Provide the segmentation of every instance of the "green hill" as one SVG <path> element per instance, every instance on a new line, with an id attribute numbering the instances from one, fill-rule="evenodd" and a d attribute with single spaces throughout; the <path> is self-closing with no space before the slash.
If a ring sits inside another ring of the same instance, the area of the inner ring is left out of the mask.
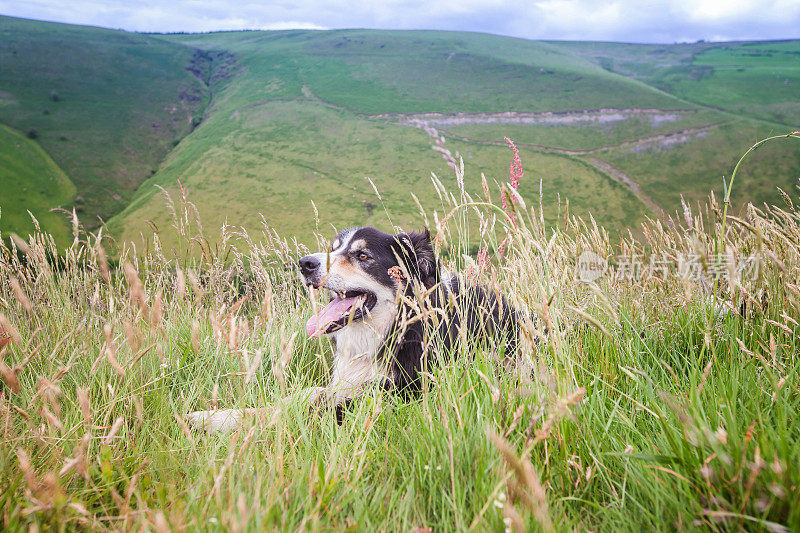
<path id="1" fill-rule="evenodd" d="M 0 191 L 2 191 L 2 204 L 0 214 L 0 234 L 6 236 L 11 231 L 24 234 L 33 233 L 35 229 L 32 214 L 42 227 L 51 233 L 60 245 L 66 243 L 70 236 L 70 229 L 67 218 L 63 214 L 51 212 L 51 209 L 72 203 L 75 197 L 76 190 L 75 186 L 66 175 L 36 142 L 5 126 L 0 125 L 0 166 L 3 170 L 0 174 Z"/>
<path id="2" fill-rule="evenodd" d="M 224 51 L 234 56 L 239 70 L 216 94 L 205 122 L 182 142 L 127 209 L 113 221 L 112 228 L 133 239 L 143 231 L 150 220 L 158 228 L 170 223 L 161 194 L 152 184 L 175 190 L 177 178 L 188 188 L 208 229 L 229 218 L 255 229 L 261 220 L 249 214 L 263 212 L 269 226 L 308 241 L 315 226 L 312 198 L 324 223 L 389 225 L 385 215 L 366 176 L 373 178 L 394 225 L 421 225 L 421 220 L 410 194 L 413 190 L 427 209 L 435 209 L 439 200 L 430 181 L 430 171 L 453 183 L 453 175 L 441 155 L 431 149 L 432 139 L 426 132 L 383 115 L 437 112 L 493 112 L 596 108 L 610 105 L 673 108 L 685 108 L 687 104 L 641 83 L 605 71 L 586 60 L 542 43 L 478 34 L 435 32 L 352 31 L 229 32 L 203 35 L 177 35 L 164 38 L 217 53 Z M 580 160 L 523 148 L 522 156 L 531 178 L 522 185 L 524 195 L 538 196 L 539 178 L 543 178 L 548 214 L 554 216 L 557 196 L 570 197 L 574 213 L 591 213 L 616 228 L 636 224 L 647 212 L 646 206 L 622 186 Z M 444 146 L 465 157 L 467 189 L 480 193 L 480 172 L 497 181 L 505 180 L 510 151 L 494 146 L 450 140 Z"/>
<path id="3" fill-rule="evenodd" d="M 617 232 L 680 207 L 680 196 L 697 201 L 719 185 L 742 152 L 761 136 L 795 130 L 800 114 L 792 95 L 800 94 L 797 59 L 800 41 L 671 45 L 543 42 L 463 32 L 350 30 L 221 32 L 205 34 L 146 35 L 1 18 L 0 25 L 0 55 L 23 55 L 0 81 L 0 120 L 22 131 L 35 126 L 40 144 L 68 174 L 85 200 L 84 219 L 116 213 L 108 226 L 116 236 L 130 240 L 172 223 L 160 186 L 174 195 L 180 179 L 212 239 L 225 220 L 255 230 L 264 225 L 309 244 L 318 225 L 339 227 L 356 224 L 419 226 L 424 222 L 410 193 L 414 192 L 427 211 L 445 212 L 430 179 L 431 171 L 451 185 L 456 179 L 435 142 L 466 163 L 466 189 L 481 197 L 481 172 L 493 184 L 506 181 L 510 154 L 502 138 L 507 135 L 518 143 L 526 174 L 520 188 L 524 196 L 536 199 L 541 185 L 546 218 L 554 219 L 559 201 L 570 200 L 570 214 L 591 215 Z M 800 147 L 769 147 L 747 164 L 734 203 L 778 200 L 777 186 L 791 192 L 800 174 Z M 25 82 L 26 64 L 50 64 Z M 71 64 L 83 65 L 79 76 L 66 72 Z M 91 94 L 96 107 L 78 97 Z M 52 90 L 58 91 L 59 102 L 49 100 Z"/>
<path id="4" fill-rule="evenodd" d="M 562 51 L 575 53 L 613 72 L 634 78 L 691 102 L 797 128 L 800 122 L 800 40 L 682 44 L 670 46 L 603 43 L 552 43 Z"/>
<path id="5" fill-rule="evenodd" d="M 173 146 L 173 142 L 191 130 L 193 117 L 198 119 L 207 99 L 208 91 L 202 82 L 188 70 L 195 56 L 193 49 L 143 35 L 97 28 L 32 21 L 0 16 L 0 122 L 32 136 L 73 181 L 84 201 L 82 221 L 91 227 L 97 226 L 97 215 L 107 219 L 127 205 L 137 187 L 154 173 L 160 161 Z M 3 197 L 2 207 L 7 209 L 7 200 Z"/>

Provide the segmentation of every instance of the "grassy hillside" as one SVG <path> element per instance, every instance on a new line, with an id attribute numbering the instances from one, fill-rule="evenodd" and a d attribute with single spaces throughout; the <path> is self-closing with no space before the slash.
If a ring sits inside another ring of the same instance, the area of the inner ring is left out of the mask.
<path id="1" fill-rule="evenodd" d="M 71 237 L 68 220 L 63 213 L 52 213 L 51 209 L 72 204 L 76 193 L 76 188 L 69 178 L 37 143 L 26 136 L 0 124 L 0 189 L 2 196 L 0 207 L 0 236 L 5 237 L 12 231 L 23 235 L 34 232 L 35 227 L 30 214 L 36 218 L 41 228 L 51 233 L 59 245 L 65 245 Z"/>
<path id="2" fill-rule="evenodd" d="M 518 142 L 527 174 L 522 186 L 527 194 L 537 193 L 541 179 L 545 207 L 568 198 L 574 214 L 591 214 L 617 234 L 649 217 L 678 209 L 680 198 L 701 199 L 729 172 L 738 155 L 758 138 L 795 129 L 799 41 L 662 45 L 544 42 L 462 32 L 348 30 L 324 31 L 224 32 L 205 34 L 149 35 L 0 18 L 0 55 L 5 73 L 0 79 L 0 120 L 25 133 L 33 127 L 37 141 L 76 184 L 86 222 L 117 213 L 108 226 L 122 240 L 136 239 L 171 224 L 159 186 L 176 195 L 178 179 L 188 189 L 199 213 L 214 226 L 234 218 L 251 230 L 266 225 L 309 244 L 317 226 L 377 223 L 384 206 L 394 213 L 393 224 L 421 226 L 413 191 L 428 210 L 440 203 L 429 177 L 432 171 L 447 183 L 456 178 L 435 143 L 467 162 L 466 187 L 473 194 L 482 196 L 481 171 L 494 191 L 507 177 L 509 152 L 502 137 L 508 136 Z M 792 189 L 800 173 L 800 147 L 780 147 L 753 162 L 734 201 L 777 201 L 777 187 Z M 556 208 L 544 207 L 548 220 L 555 220 Z"/>
<path id="3" fill-rule="evenodd" d="M 123 213 L 114 219 L 110 227 L 126 239 L 136 239 L 151 222 L 159 229 L 170 223 L 157 184 L 175 193 L 178 179 L 187 187 L 203 218 L 217 222 L 237 218 L 251 230 L 261 225 L 257 213 L 280 232 L 310 242 L 315 225 L 312 196 L 323 224 L 342 226 L 380 221 L 383 203 L 393 214 L 393 223 L 408 226 L 423 224 L 410 193 L 414 192 L 428 210 L 439 202 L 429 176 L 432 171 L 449 183 L 455 179 L 441 155 L 431 149 L 432 138 L 423 131 L 377 115 L 439 111 L 534 110 L 619 104 L 686 108 L 686 104 L 638 83 L 606 72 L 580 58 L 566 56 L 544 44 L 484 35 L 434 32 L 383 32 L 365 31 L 299 32 L 244 32 L 168 36 L 171 40 L 217 53 L 223 50 L 236 58 L 237 72 L 216 92 L 205 122 L 181 143 Z M 573 208 L 582 215 L 591 212 L 617 229 L 638 223 L 648 210 L 635 196 L 583 162 L 523 149 L 522 154 L 530 178 L 522 187 L 528 192 L 538 191 L 540 177 L 547 200 L 575 196 Z M 510 150 L 448 141 L 446 147 L 468 160 L 467 189 L 481 195 L 480 172 L 484 172 L 492 184 L 506 180 Z M 365 177 L 372 177 L 381 195 L 380 200 Z M 581 95 L 555 89 L 559 84 Z M 591 84 L 599 90 L 590 91 L 582 83 Z"/>
<path id="4" fill-rule="evenodd" d="M 425 207 L 432 210 L 440 203 L 429 174 L 433 171 L 450 185 L 455 181 L 453 173 L 431 146 L 430 138 L 418 129 L 359 119 L 346 112 L 311 102 L 269 102 L 234 117 L 219 113 L 182 142 L 155 177 L 148 181 L 130 207 L 114 220 L 111 227 L 125 238 L 134 239 L 141 233 L 148 235 L 151 222 L 160 229 L 171 225 L 171 215 L 164 209 L 165 199 L 157 184 L 177 195 L 176 180 L 180 179 L 208 227 L 216 229 L 226 220 L 238 220 L 253 232 L 262 225 L 255 213 L 263 213 L 266 223 L 283 234 L 297 236 L 308 243 L 315 228 L 314 204 L 320 215 L 321 227 L 373 224 L 386 226 L 384 204 L 392 214 L 392 224 L 418 228 L 424 223 L 410 193 L 415 193 Z M 617 228 L 638 222 L 645 209 L 633 195 L 584 165 L 566 158 L 524 150 L 520 153 L 529 172 L 521 188 L 531 197 L 538 196 L 539 178 L 543 178 L 549 216 L 557 195 L 572 190 L 580 213 L 591 211 Z M 508 179 L 503 173 L 511 156 L 507 148 L 447 142 L 453 153 L 460 151 L 467 165 L 465 180 L 469 191 L 482 198 L 481 171 L 491 178 Z M 381 195 L 379 199 L 367 178 L 371 177 Z M 494 196 L 500 193 L 492 180 Z"/>
<path id="5" fill-rule="evenodd" d="M 575 53 L 596 63 L 609 71 L 633 77 L 687 101 L 785 125 L 796 129 L 800 123 L 800 104 L 797 97 L 800 92 L 800 40 L 784 41 L 679 44 L 681 45 L 640 45 L 605 43 L 551 43 L 561 51 Z"/>
<path id="6" fill-rule="evenodd" d="M 93 227 L 97 225 L 97 216 L 107 219 L 127 205 L 137 187 L 155 172 L 160 161 L 178 139 L 192 129 L 192 120 L 198 120 L 209 94 L 205 85 L 187 69 L 195 58 L 193 49 L 143 35 L 97 28 L 32 21 L 0 16 L 0 122 L 33 137 L 75 184 L 79 196 L 83 198 L 83 221 Z M 202 78 L 203 60 L 195 60 Z M 7 210 L 7 197 L 3 195 L 0 205 Z"/>
<path id="7" fill-rule="evenodd" d="M 729 178 L 740 152 L 760 139 L 776 132 L 783 133 L 787 131 L 748 120 L 742 120 L 723 124 L 678 140 L 672 145 L 654 144 L 632 147 L 617 148 L 596 154 L 630 176 L 635 176 L 645 192 L 661 205 L 674 211 L 680 210 L 680 196 L 697 203 L 705 201 L 707 195 L 701 187 L 716 191 L 717 199 L 722 197 L 722 176 Z M 778 195 L 777 187 L 789 193 L 796 191 L 800 182 L 800 147 L 772 145 L 757 149 L 740 169 L 734 205 L 739 208 L 748 201 L 756 205 L 775 202 Z"/>
<path id="8" fill-rule="evenodd" d="M 495 343 L 460 344 L 448 352 L 432 342 L 428 348 L 439 355 L 420 377 L 422 393 L 414 398 L 370 386 L 352 404 L 340 426 L 330 405 L 310 405 L 307 387 L 326 385 L 331 371 L 331 341 L 306 337 L 304 327 L 315 303 L 291 266 L 303 252 L 281 238 L 230 241 L 209 251 L 202 262 L 176 258 L 164 250 L 122 255 L 124 270 L 109 271 L 93 237 L 86 235 L 56 275 L 38 259 L 51 251 L 31 240 L 32 252 L 25 263 L 0 247 L 0 322 L 13 338 L 0 352 L 0 524 L 2 530 L 305 531 L 643 531 L 684 530 L 785 532 L 800 528 L 800 417 L 800 288 L 800 214 L 796 207 L 747 212 L 741 221 L 698 227 L 681 219 L 675 228 L 649 223 L 647 246 L 630 239 L 617 249 L 597 230 L 574 224 L 545 228 L 536 218 L 520 217 L 520 229 L 485 226 L 477 239 L 489 245 L 489 262 L 464 271 L 460 256 L 444 260 L 466 280 L 496 287 L 535 321 L 521 323 L 520 356 L 534 360 L 531 373 L 510 373 Z M 263 410 L 231 433 L 207 433 L 187 425 L 188 412 L 223 408 Z M 609 269 L 591 284 L 580 279 L 575 258 L 590 251 L 609 261 Z M 446 226 L 454 244 L 472 241 L 452 218 Z M 421 290 L 417 299 L 431 321 L 441 316 Z M 713 255 L 719 245 L 741 269 L 727 269 L 728 257 Z M 195 218 L 190 206 L 179 207 L 179 218 Z M 689 277 L 679 271 L 679 258 L 688 258 Z M 722 272 L 718 290 L 708 290 Z M 507 237 L 502 257 L 497 242 Z"/>

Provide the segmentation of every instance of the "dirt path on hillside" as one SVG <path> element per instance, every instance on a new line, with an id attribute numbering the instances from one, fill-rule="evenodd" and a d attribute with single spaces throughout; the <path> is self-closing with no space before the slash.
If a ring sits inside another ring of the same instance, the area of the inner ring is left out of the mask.
<path id="1" fill-rule="evenodd" d="M 665 110 L 649 108 L 599 108 L 595 109 L 564 111 L 523 112 L 512 111 L 496 113 L 449 113 L 394 114 L 366 115 L 365 118 L 382 119 L 392 119 L 399 122 L 410 123 L 417 121 L 427 122 L 439 127 L 472 124 L 507 124 L 572 125 L 583 122 L 590 122 L 596 124 L 604 124 L 622 121 L 634 118 L 640 118 L 650 120 L 651 124 L 657 126 L 663 123 L 675 122 L 685 115 L 697 111 L 693 109 L 685 109 Z"/>
<path id="2" fill-rule="evenodd" d="M 584 160 L 603 173 L 625 186 L 635 195 L 659 218 L 663 220 L 667 218 L 661 206 L 658 204 L 643 191 L 639 183 L 634 180 L 624 172 L 605 161 L 593 157 L 589 157 Z"/>
<path id="3" fill-rule="evenodd" d="M 434 143 L 431 148 L 441 155 L 451 169 L 457 169 L 455 157 L 445 145 L 447 137 L 475 144 L 506 146 L 505 142 L 475 139 L 455 134 L 441 127 L 471 124 L 521 124 L 574 125 L 584 122 L 604 124 L 622 121 L 632 118 L 648 119 L 654 126 L 679 120 L 685 114 L 696 111 L 695 109 L 684 109 L 668 110 L 641 108 L 627 108 L 623 109 L 601 108 L 587 110 L 554 112 L 455 113 L 393 114 L 368 115 L 355 113 L 358 117 L 381 120 L 421 129 L 427 133 Z M 635 151 L 653 147 L 667 149 L 688 142 L 697 137 L 707 135 L 706 131 L 725 123 L 719 122 L 699 127 L 687 128 L 671 132 L 644 137 L 630 141 L 583 150 L 574 150 L 528 143 L 515 143 L 519 146 L 568 156 L 585 156 L 617 148 L 630 148 Z M 649 208 L 656 217 L 668 223 L 668 218 L 660 205 L 646 194 L 639 183 L 621 170 L 595 156 L 578 159 L 590 165 L 614 181 L 623 185 Z M 331 107 L 353 113 L 344 107 L 324 101 L 314 94 L 306 84 L 302 88 L 303 95 L 310 99 Z"/>
<path id="4" fill-rule="evenodd" d="M 529 143 L 516 142 L 518 146 L 545 151 L 574 156 L 592 154 L 618 148 L 644 149 L 650 147 L 656 147 L 669 148 L 689 141 L 694 137 L 703 136 L 704 132 L 725 123 L 724 121 L 703 126 L 683 129 L 667 133 L 644 137 L 630 141 L 624 141 L 620 143 L 588 149 L 567 149 L 551 146 Z M 505 142 L 476 139 L 456 134 L 446 129 L 437 129 L 441 134 L 451 138 L 472 143 L 505 146 Z M 425 129 L 434 125 L 420 121 L 415 122 L 397 122 L 404 125 Z"/>
<path id="5" fill-rule="evenodd" d="M 505 146 L 504 142 L 496 141 L 480 140 L 458 135 L 434 127 L 441 123 L 462 125 L 468 123 L 526 123 L 520 120 L 534 120 L 549 119 L 558 114 L 561 119 L 568 114 L 544 113 L 533 114 L 508 112 L 497 114 L 469 114 L 446 115 L 436 114 L 414 115 L 393 115 L 373 116 L 369 118 L 390 118 L 399 119 L 397 123 L 421 129 L 427 133 L 434 143 L 433 149 L 441 154 L 451 168 L 454 168 L 454 159 L 450 151 L 445 148 L 445 136 L 466 142 L 489 145 Z M 629 147 L 634 150 L 656 147 L 669 148 L 689 141 L 721 123 L 714 124 L 645 137 L 631 141 L 584 150 L 569 150 L 555 147 L 525 143 L 517 143 L 518 146 L 532 148 L 545 152 L 556 153 L 569 156 L 585 156 L 614 148 Z M 658 219 L 669 221 L 662 207 L 645 193 L 639 183 L 621 170 L 596 157 L 591 156 L 579 159 L 590 165 L 614 181 L 623 185 L 649 208 Z M 659 110 L 610 110 L 614 120 L 634 114 L 649 114 L 658 115 Z M 590 116 L 595 117 L 605 109 L 578 113 L 583 118 Z M 421 117 L 433 119 L 430 123 Z"/>

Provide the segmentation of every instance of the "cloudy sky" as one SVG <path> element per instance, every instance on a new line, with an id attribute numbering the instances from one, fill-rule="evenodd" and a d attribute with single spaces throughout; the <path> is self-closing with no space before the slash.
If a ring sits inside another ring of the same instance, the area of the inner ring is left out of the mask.
<path id="1" fill-rule="evenodd" d="M 220 0 L 0 0 L 0 14 L 30 18 L 150 32 L 231 30 L 236 29 L 341 28 L 432 29 L 477 31 L 535 39 L 598 40 L 665 43 L 704 40 L 734 40 L 800 38 L 800 0 L 528 0 L 388 0 L 358 1 L 326 0 L 242 0 L 236 3 Z"/>

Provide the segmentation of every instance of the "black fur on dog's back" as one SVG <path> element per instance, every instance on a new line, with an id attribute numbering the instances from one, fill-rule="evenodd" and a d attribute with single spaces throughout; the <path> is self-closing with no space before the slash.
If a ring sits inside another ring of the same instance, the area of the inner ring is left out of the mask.
<path id="1" fill-rule="evenodd" d="M 392 364 L 393 387 L 403 392 L 413 394 L 420 390 L 420 372 L 454 352 L 460 339 L 466 341 L 468 349 L 476 348 L 482 344 L 504 353 L 506 360 L 513 360 L 517 355 L 519 332 L 519 313 L 500 295 L 481 286 L 460 282 L 456 276 L 448 275 L 447 279 L 442 279 L 442 272 L 430 241 L 429 232 L 402 234 L 397 236 L 402 252 L 397 256 L 412 279 L 406 285 L 397 318 L 378 356 Z"/>

